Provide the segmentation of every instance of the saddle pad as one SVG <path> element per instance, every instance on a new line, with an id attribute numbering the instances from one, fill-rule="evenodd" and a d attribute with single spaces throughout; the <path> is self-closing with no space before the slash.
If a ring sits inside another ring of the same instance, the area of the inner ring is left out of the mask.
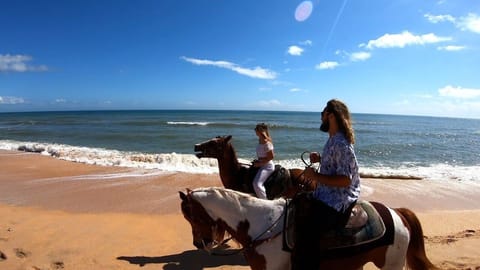
<path id="1" fill-rule="evenodd" d="M 360 205 L 367 214 L 368 218 L 367 222 L 364 227 L 358 228 L 345 228 L 332 231 L 328 232 L 322 236 L 321 241 L 327 244 L 326 245 L 327 249 L 335 249 L 365 244 L 379 239 L 384 235 L 386 230 L 385 225 L 381 217 L 377 211 L 370 202 L 366 201 L 360 201 L 356 204 Z"/>
<path id="2" fill-rule="evenodd" d="M 291 184 L 289 170 L 279 165 L 275 165 L 275 169 L 272 173 L 266 180 L 264 184 L 266 191 L 267 198 L 270 200 L 280 197 L 287 189 L 291 187 L 292 183 Z"/>
<path id="3" fill-rule="evenodd" d="M 323 242 L 322 246 L 326 247 L 327 251 L 334 251 L 339 249 L 355 247 L 372 243 L 382 238 L 386 232 L 386 226 L 376 209 L 369 201 L 360 201 L 356 203 L 361 206 L 368 215 L 368 220 L 365 226 L 358 228 L 345 228 L 326 232 L 319 241 Z M 295 207 L 291 205 L 289 199 L 285 208 L 284 230 L 283 239 L 283 249 L 286 251 L 292 251 L 295 243 L 294 226 Z"/>

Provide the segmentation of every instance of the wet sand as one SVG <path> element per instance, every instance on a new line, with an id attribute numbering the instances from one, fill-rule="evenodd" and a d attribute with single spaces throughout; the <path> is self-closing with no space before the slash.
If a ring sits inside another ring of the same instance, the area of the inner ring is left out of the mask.
<path id="1" fill-rule="evenodd" d="M 0 151 L 0 265 L 0 269 L 139 269 L 246 269 L 250 269 L 240 255 L 230 256 L 212 256 L 196 249 L 192 244 L 190 226 L 180 213 L 178 191 L 203 186 L 221 186 L 218 174 L 200 174 L 170 173 L 157 171 L 95 166 L 69 162 L 31 153 Z M 400 180 L 390 179 L 362 179 L 362 198 L 370 200 L 379 201 L 393 207 L 408 207 L 418 214 L 426 236 L 427 254 L 436 265 L 443 269 L 480 269 L 480 184 L 451 181 Z M 371 264 L 364 269 L 376 269 Z"/>

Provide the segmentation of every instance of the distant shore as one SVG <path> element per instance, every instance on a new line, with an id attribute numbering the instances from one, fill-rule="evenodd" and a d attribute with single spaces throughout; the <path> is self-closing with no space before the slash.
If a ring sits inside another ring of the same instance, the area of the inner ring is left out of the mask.
<path id="1" fill-rule="evenodd" d="M 218 174 L 195 174 L 164 172 L 153 170 L 95 166 L 65 161 L 37 154 L 13 151 L 0 151 L 0 165 L 2 169 L 0 176 L 0 216 L 5 217 L 0 220 L 0 269 L 136 269 L 140 266 L 145 269 L 249 269 L 241 256 L 219 257 L 209 255 L 194 248 L 189 224 L 185 221 L 179 209 L 178 191 L 203 186 L 221 186 Z M 435 264 L 443 269 L 480 269 L 480 203 L 478 199 L 480 184 L 457 181 L 432 181 L 405 179 L 374 179 L 364 178 L 362 184 L 362 198 L 383 202 L 392 207 L 408 207 L 418 214 L 426 236 L 427 254 Z M 365 269 L 376 269 L 369 264 Z"/>

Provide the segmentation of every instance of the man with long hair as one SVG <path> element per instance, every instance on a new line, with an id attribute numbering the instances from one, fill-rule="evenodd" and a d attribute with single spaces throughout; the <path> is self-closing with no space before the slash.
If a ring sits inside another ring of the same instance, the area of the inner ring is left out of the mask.
<path id="1" fill-rule="evenodd" d="M 336 99 L 331 99 L 321 113 L 321 122 L 320 130 L 328 133 L 329 137 L 325 145 L 321 156 L 316 152 L 311 153 L 310 158 L 311 163 L 320 162 L 321 164 L 318 172 L 311 167 L 306 169 L 304 174 L 305 178 L 315 182 L 318 186 L 313 192 L 300 194 L 295 200 L 302 203 L 297 204 L 295 227 L 295 245 L 292 255 L 292 270 L 298 270 L 319 269 L 321 252 L 323 248 L 320 239 L 322 234 L 332 229 L 345 226 L 354 205 L 360 194 L 360 178 L 358 172 L 358 166 L 353 145 L 355 141 L 350 112 L 344 103 Z"/>

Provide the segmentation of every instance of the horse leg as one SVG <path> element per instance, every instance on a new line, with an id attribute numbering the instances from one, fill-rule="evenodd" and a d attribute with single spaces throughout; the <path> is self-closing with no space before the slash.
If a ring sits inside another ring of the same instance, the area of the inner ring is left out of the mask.
<path id="1" fill-rule="evenodd" d="M 410 234 L 408 229 L 401 218 L 395 210 L 389 209 L 391 213 L 395 230 L 394 234 L 394 240 L 393 244 L 387 247 L 385 254 L 385 262 L 381 269 L 384 270 L 402 270 L 405 265 L 407 252 L 409 244 L 410 238 Z"/>

